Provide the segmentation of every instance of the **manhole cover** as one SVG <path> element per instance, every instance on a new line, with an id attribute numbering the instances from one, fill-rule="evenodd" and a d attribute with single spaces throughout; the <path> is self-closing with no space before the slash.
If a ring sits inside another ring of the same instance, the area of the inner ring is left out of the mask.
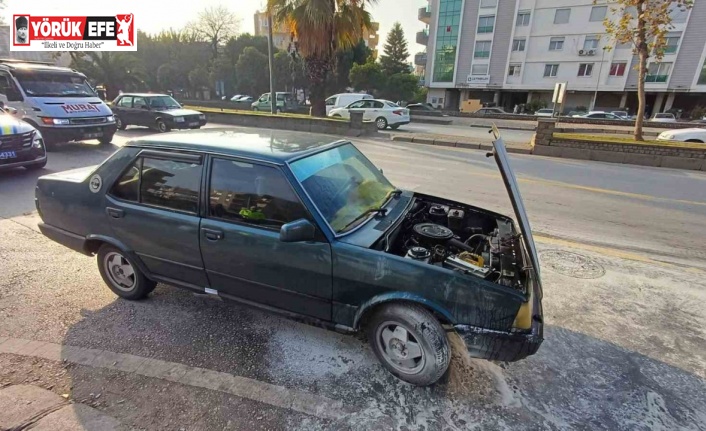
<path id="1" fill-rule="evenodd" d="M 549 250 L 540 253 L 542 265 L 548 267 L 552 270 L 566 276 L 583 279 L 592 279 L 601 277 L 605 274 L 605 270 L 602 266 L 586 256 L 579 254 L 570 252 L 555 250 Z"/>

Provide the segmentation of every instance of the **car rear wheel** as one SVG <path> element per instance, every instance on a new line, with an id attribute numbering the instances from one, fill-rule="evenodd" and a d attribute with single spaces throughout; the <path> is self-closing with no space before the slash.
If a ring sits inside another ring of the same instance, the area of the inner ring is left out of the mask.
<path id="1" fill-rule="evenodd" d="M 98 260 L 99 271 L 104 281 L 115 294 L 125 299 L 132 300 L 138 300 L 147 297 L 152 290 L 156 287 L 156 283 L 146 278 L 133 261 L 124 252 L 110 245 L 104 244 L 98 251 Z"/>
<path id="2" fill-rule="evenodd" d="M 125 130 L 127 126 L 127 124 L 123 123 L 123 121 L 119 118 L 121 117 L 116 116 L 115 119 L 117 128 L 120 130 Z"/>
<path id="3" fill-rule="evenodd" d="M 169 131 L 169 128 L 166 123 L 162 120 L 157 120 L 156 127 L 157 125 L 157 129 L 160 133 L 164 133 Z"/>
<path id="4" fill-rule="evenodd" d="M 704 143 L 704 141 L 697 139 L 689 139 L 684 142 L 695 143 Z"/>
<path id="5" fill-rule="evenodd" d="M 376 119 L 376 125 L 379 130 L 383 130 L 387 128 L 388 124 L 387 120 L 383 117 L 380 117 Z"/>
<path id="6" fill-rule="evenodd" d="M 367 328 L 368 338 L 372 348 L 378 358 L 385 368 L 398 378 L 409 383 L 420 386 L 425 386 L 433 384 L 441 378 L 448 368 L 450 360 L 450 350 L 445 332 L 440 323 L 429 311 L 415 304 L 394 303 L 384 306 L 376 311 L 368 323 Z"/>

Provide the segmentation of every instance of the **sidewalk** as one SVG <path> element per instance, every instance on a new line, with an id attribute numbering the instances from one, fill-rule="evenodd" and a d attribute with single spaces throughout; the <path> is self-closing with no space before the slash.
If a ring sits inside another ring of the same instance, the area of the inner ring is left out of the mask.
<path id="1" fill-rule="evenodd" d="M 78 403 L 71 403 L 64 398 L 48 390 L 33 385 L 13 385 L 0 390 L 0 430 L 6 430 L 19 431 L 23 430 L 42 431 L 119 431 L 128 430 L 119 421 L 87 405 Z"/>

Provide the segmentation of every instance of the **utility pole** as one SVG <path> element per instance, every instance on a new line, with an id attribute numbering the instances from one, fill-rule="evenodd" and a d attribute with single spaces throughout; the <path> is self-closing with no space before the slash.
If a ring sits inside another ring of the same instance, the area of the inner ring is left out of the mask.
<path id="1" fill-rule="evenodd" d="M 273 31 L 272 27 L 273 23 L 271 13 L 268 9 L 267 11 L 268 29 L 268 54 L 269 60 L 270 82 L 270 95 L 271 113 L 274 114 L 276 113 L 276 94 L 275 90 L 274 69 L 274 60 L 273 37 Z"/>

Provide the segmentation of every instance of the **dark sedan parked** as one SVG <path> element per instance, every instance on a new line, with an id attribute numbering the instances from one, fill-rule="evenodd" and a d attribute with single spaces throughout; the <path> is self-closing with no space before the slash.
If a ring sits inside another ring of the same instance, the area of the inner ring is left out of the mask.
<path id="1" fill-rule="evenodd" d="M 451 357 L 446 330 L 462 335 L 472 357 L 514 362 L 536 353 L 543 339 L 542 291 L 537 256 L 528 221 L 503 142 L 497 138 L 494 154 L 518 218 L 520 228 L 508 217 L 456 201 L 397 189 L 350 141 L 331 142 L 313 135 L 291 133 L 247 134 L 218 129 L 148 137 L 128 143 L 99 166 L 41 176 L 35 192 L 42 234 L 76 251 L 97 257 L 99 271 L 109 288 L 120 297 L 132 300 L 145 298 L 159 282 L 236 301 L 344 332 L 366 331 L 374 353 L 391 373 L 410 383 L 423 386 L 436 382 L 446 371 Z"/>
<path id="2" fill-rule="evenodd" d="M 184 108 L 174 99 L 170 95 L 158 94 L 126 93 L 118 96 L 111 104 L 111 108 L 115 116 L 118 129 L 123 130 L 130 125 L 149 127 L 161 132 L 167 132 L 173 129 L 198 129 L 206 124 L 206 116 L 201 112 Z"/>

